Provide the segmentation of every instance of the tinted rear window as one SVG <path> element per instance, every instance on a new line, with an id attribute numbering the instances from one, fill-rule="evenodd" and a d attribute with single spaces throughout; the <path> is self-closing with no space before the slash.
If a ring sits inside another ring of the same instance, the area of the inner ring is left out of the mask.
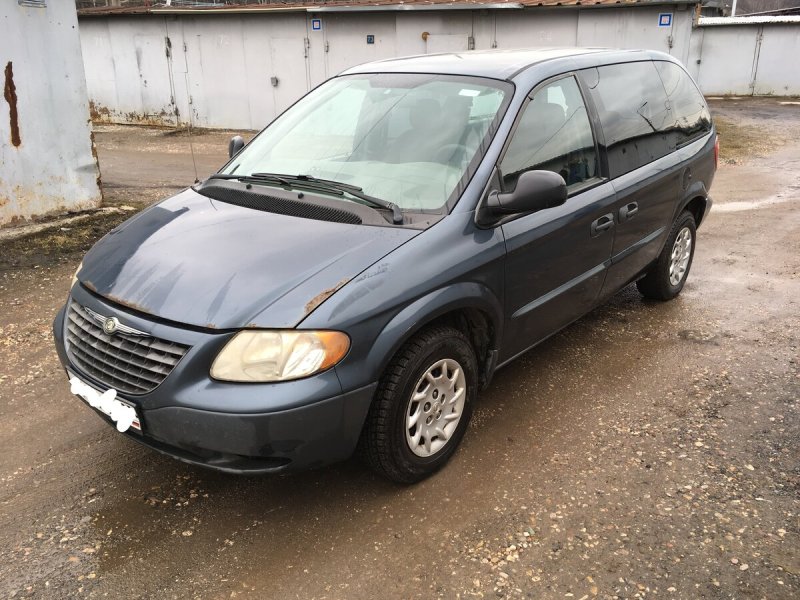
<path id="1" fill-rule="evenodd" d="M 674 123 L 669 114 L 667 98 L 659 75 L 652 61 L 645 61 L 604 66 L 586 70 L 583 75 L 599 113 L 607 151 L 611 177 L 616 177 L 647 164 L 669 153 L 670 145 L 665 130 Z"/>
<path id="2" fill-rule="evenodd" d="M 669 62 L 656 60 L 655 65 L 661 78 L 669 100 L 670 112 L 670 122 L 667 129 L 671 147 L 676 147 L 689 142 L 702 136 L 711 130 L 711 118 L 705 100 L 690 76 L 679 65 Z"/>

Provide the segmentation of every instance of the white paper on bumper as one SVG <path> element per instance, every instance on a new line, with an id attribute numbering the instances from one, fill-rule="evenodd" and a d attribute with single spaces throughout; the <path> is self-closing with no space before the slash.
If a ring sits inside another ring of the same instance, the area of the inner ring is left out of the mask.
<path id="1" fill-rule="evenodd" d="M 125 432 L 137 418 L 135 410 L 130 406 L 121 402 L 116 399 L 117 392 L 113 388 L 101 393 L 79 379 L 72 375 L 69 380 L 71 393 L 79 396 L 85 400 L 91 406 L 101 411 L 110 417 L 114 421 L 119 432 Z"/>

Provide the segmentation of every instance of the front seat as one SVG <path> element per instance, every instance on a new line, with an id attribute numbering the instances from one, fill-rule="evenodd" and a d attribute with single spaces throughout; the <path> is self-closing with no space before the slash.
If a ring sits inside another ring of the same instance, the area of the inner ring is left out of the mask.
<path id="1" fill-rule="evenodd" d="M 441 107 L 435 99 L 421 99 L 416 101 L 411 108 L 409 117 L 411 128 L 402 133 L 394 140 L 388 153 L 388 160 L 395 163 L 418 162 L 433 162 L 437 160 L 438 151 L 441 145 Z"/>

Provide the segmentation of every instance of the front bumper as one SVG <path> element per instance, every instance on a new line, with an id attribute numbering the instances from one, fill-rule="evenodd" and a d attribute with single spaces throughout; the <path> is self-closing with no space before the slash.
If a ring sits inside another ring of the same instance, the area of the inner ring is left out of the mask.
<path id="1" fill-rule="evenodd" d="M 77 302 L 102 314 L 116 316 L 123 322 L 155 336 L 176 341 L 192 347 L 165 380 L 148 394 L 138 395 L 117 394 L 135 406 L 142 424 L 142 432 L 130 429 L 124 434 L 140 443 L 185 462 L 233 473 L 263 473 L 312 468 L 347 459 L 354 451 L 377 384 L 373 383 L 343 393 L 334 369 L 306 379 L 289 382 L 262 384 L 242 384 L 219 382 L 209 379 L 208 370 L 213 358 L 235 332 L 193 331 L 149 320 L 136 313 L 108 303 L 76 285 L 71 292 Z M 107 387 L 72 364 L 67 354 L 64 331 L 65 308 L 61 308 L 53 325 L 58 355 L 62 365 L 90 384 L 102 390 Z M 112 421 L 97 411 L 105 421 Z"/>

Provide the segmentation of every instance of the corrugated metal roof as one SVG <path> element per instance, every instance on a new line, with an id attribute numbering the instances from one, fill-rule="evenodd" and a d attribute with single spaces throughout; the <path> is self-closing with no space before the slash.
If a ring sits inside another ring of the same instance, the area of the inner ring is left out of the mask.
<path id="1" fill-rule="evenodd" d="M 701 17 L 698 21 L 698 26 L 719 26 L 742 25 L 753 25 L 773 23 L 786 24 L 800 24 L 800 16 L 755 16 L 753 17 Z"/>
<path id="2" fill-rule="evenodd" d="M 305 1 L 289 1 L 278 4 L 254 4 L 187 7 L 183 6 L 139 6 L 82 8 L 77 12 L 81 16 L 131 15 L 136 14 L 173 14 L 182 13 L 199 14 L 280 12 L 289 11 L 321 12 L 335 10 L 389 11 L 394 10 L 429 10 L 527 8 L 608 8 L 628 6 L 644 6 L 676 4 L 698 4 L 697 0 L 498 0 L 376 0 L 356 1 L 336 0 L 324 3 Z"/>

